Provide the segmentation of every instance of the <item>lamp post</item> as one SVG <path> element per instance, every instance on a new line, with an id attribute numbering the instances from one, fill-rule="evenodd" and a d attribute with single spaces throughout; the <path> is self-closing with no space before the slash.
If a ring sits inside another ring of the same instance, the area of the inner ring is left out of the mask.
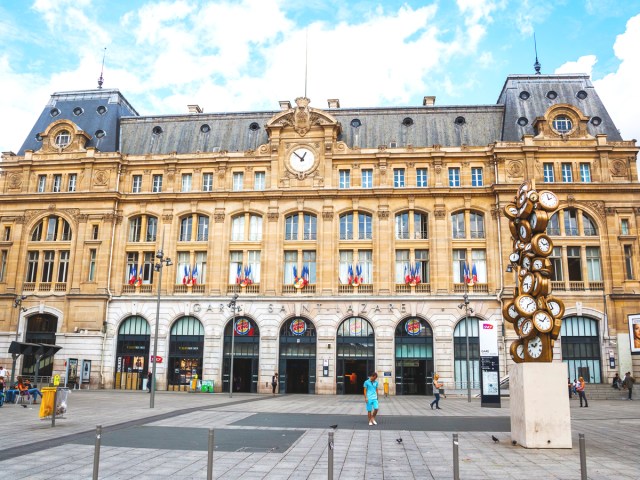
<path id="1" fill-rule="evenodd" d="M 152 374 L 150 390 L 150 408 L 154 408 L 155 393 L 156 387 L 156 375 L 157 357 L 158 341 L 159 321 L 161 296 L 162 276 L 162 271 L 165 266 L 170 266 L 173 264 L 170 258 L 164 258 L 163 248 L 164 246 L 164 237 L 161 249 L 156 253 L 156 257 L 158 260 L 154 265 L 153 269 L 159 273 L 157 295 L 157 300 L 156 317 L 154 337 L 154 345 L 152 363 Z"/>
<path id="2" fill-rule="evenodd" d="M 473 309 L 469 307 L 469 301 L 468 292 L 465 292 L 463 299 L 463 303 L 459 304 L 457 308 L 465 310 L 465 326 L 466 348 L 466 376 L 467 390 L 468 402 L 471 402 L 471 394 L 470 373 L 469 362 L 470 364 L 469 347 L 469 313 L 473 314 L 474 313 Z"/>
<path id="3" fill-rule="evenodd" d="M 229 397 L 232 398 L 233 390 L 233 374 L 234 352 L 235 324 L 235 318 L 237 309 L 236 304 L 238 298 L 238 294 L 234 294 L 228 305 L 228 306 L 232 311 L 231 336 L 232 336 L 231 343 L 230 362 L 229 393 Z"/>
<path id="4" fill-rule="evenodd" d="M 25 312 L 26 308 L 22 307 L 22 302 L 27 298 L 24 294 L 20 296 L 15 298 L 13 307 L 18 311 L 15 340 L 17 343 L 19 339 L 19 325 L 21 312 Z M 12 364 L 11 376 L 9 386 L 13 385 L 15 377 L 15 374 L 17 359 L 19 355 L 12 354 L 13 359 Z"/>

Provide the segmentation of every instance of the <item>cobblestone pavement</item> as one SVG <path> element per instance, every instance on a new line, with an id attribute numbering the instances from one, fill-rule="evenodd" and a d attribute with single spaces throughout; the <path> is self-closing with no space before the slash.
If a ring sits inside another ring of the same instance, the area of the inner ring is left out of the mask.
<path id="1" fill-rule="evenodd" d="M 573 450 L 534 450 L 511 445 L 508 429 L 509 403 L 507 398 L 500 409 L 481 408 L 478 399 L 448 398 L 441 401 L 442 411 L 429 410 L 430 397 L 393 397 L 381 399 L 379 426 L 368 427 L 361 396 L 250 395 L 200 394 L 158 392 L 155 409 L 149 409 L 149 395 L 143 392 L 101 391 L 77 391 L 71 393 L 67 418 L 57 420 L 53 429 L 50 420 L 38 420 L 38 406 L 5 405 L 0 411 L 3 438 L 0 450 L 0 477 L 15 479 L 83 479 L 92 477 L 95 433 L 95 425 L 101 424 L 104 430 L 100 461 L 100 478 L 111 479 L 206 478 L 206 446 L 208 427 L 216 430 L 213 477 L 224 479 L 327 479 L 327 439 L 331 423 L 339 423 L 335 433 L 334 479 L 414 479 L 452 478 L 452 433 L 459 433 L 461 479 L 580 479 L 578 433 L 586 435 L 588 475 L 589 479 L 639 479 L 637 457 L 640 450 L 640 402 L 619 400 L 591 401 L 589 408 L 579 408 L 576 400 L 571 402 Z M 470 431 L 475 424 L 496 430 Z M 490 435 L 496 435 L 500 441 L 494 444 Z"/>

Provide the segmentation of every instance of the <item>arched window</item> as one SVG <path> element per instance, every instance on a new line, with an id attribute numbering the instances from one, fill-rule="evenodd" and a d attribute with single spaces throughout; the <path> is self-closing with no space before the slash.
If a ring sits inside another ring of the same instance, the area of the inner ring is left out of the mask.
<path id="1" fill-rule="evenodd" d="M 313 214 L 298 212 L 285 217 L 285 241 L 292 241 L 301 240 L 310 241 L 308 240 L 315 241 L 317 238 L 317 217 Z M 300 230 L 300 225 L 302 228 L 302 233 Z"/>
<path id="2" fill-rule="evenodd" d="M 223 359 L 223 390 L 228 393 L 231 362 L 232 333 L 233 331 L 233 392 L 251 392 L 256 393 L 257 389 L 260 342 L 260 333 L 259 328 L 255 321 L 246 316 L 235 317 L 234 322 L 230 321 L 225 325 L 224 334 Z"/>
<path id="3" fill-rule="evenodd" d="M 158 225 L 158 218 L 150 215 L 141 215 L 129 218 L 129 227 L 128 242 L 155 242 L 157 237 Z"/>
<path id="4" fill-rule="evenodd" d="M 572 128 L 572 122 L 570 118 L 564 115 L 558 115 L 552 120 L 552 125 L 555 130 L 560 133 L 565 133 L 569 132 Z"/>
<path id="5" fill-rule="evenodd" d="M 258 215 L 245 213 L 245 214 L 236 215 L 232 219 L 232 230 L 231 241 L 243 241 L 247 240 L 251 242 L 258 242 L 262 241 L 263 220 L 261 216 Z"/>
<path id="6" fill-rule="evenodd" d="M 56 335 L 58 318 L 53 315 L 44 313 L 42 314 L 36 314 L 28 317 L 27 322 L 25 338 L 25 343 L 37 343 L 54 345 L 56 342 Z M 51 376 L 53 371 L 54 356 L 41 358 L 37 368 L 39 376 Z M 36 357 L 33 355 L 25 355 L 23 359 L 22 371 L 22 375 L 36 375 Z"/>
<path id="7" fill-rule="evenodd" d="M 44 241 L 48 242 L 59 241 L 72 241 L 72 232 L 70 224 L 63 218 L 55 215 L 51 215 L 43 219 L 33 228 L 31 236 L 31 241 Z"/>
<path id="8" fill-rule="evenodd" d="M 560 338 L 562 349 L 562 356 L 563 362 L 567 364 L 568 370 L 568 375 L 571 380 L 580 376 L 584 377 L 585 381 L 592 383 L 601 383 L 602 379 L 601 374 L 600 358 L 601 356 L 598 323 L 596 319 L 580 316 L 571 316 L 563 319 L 561 329 L 561 334 Z"/>
<path id="9" fill-rule="evenodd" d="M 479 388 L 479 333 L 478 328 L 480 319 L 476 317 L 468 317 L 461 320 L 456 326 L 454 330 L 454 374 L 455 388 L 462 389 L 467 389 L 467 358 L 466 341 L 467 327 L 469 334 L 469 379 L 472 388 Z"/>
<path id="10" fill-rule="evenodd" d="M 560 229 L 559 216 L 558 212 L 555 212 L 549 219 L 546 230 L 547 235 L 553 236 L 557 236 L 560 235 Z"/>
<path id="11" fill-rule="evenodd" d="M 428 215 L 424 213 L 412 211 L 407 211 L 396 214 L 395 219 L 395 238 L 400 240 L 413 239 L 428 239 Z M 412 226 L 409 219 L 413 216 L 413 224 Z"/>
<path id="12" fill-rule="evenodd" d="M 280 393 L 315 393 L 316 373 L 316 329 L 312 322 L 302 317 L 295 317 L 284 322 L 280 330 L 279 370 Z"/>
<path id="13" fill-rule="evenodd" d="M 455 213 L 451 215 L 452 231 L 452 239 L 462 239 L 466 237 L 466 233 L 464 217 L 464 211 L 459 213 Z"/>
<path id="14" fill-rule="evenodd" d="M 583 235 L 588 236 L 597 236 L 598 234 L 595 222 L 587 214 L 583 212 L 582 214 L 583 226 Z"/>
<path id="15" fill-rule="evenodd" d="M 357 394 L 362 394 L 362 385 L 368 375 L 375 367 L 375 339 L 373 327 L 368 321 L 360 317 L 349 317 L 340 324 L 337 330 L 337 351 L 336 380 L 338 393 Z"/>
<path id="16" fill-rule="evenodd" d="M 114 384 L 114 389 L 140 390 L 150 368 L 149 361 L 150 338 L 151 334 L 149 323 L 142 316 L 131 316 L 122 322 L 118 330 L 115 371 Z"/>
<path id="17" fill-rule="evenodd" d="M 351 240 L 355 239 L 362 240 L 371 240 L 373 235 L 372 228 L 372 216 L 369 214 L 361 212 L 348 212 L 340 216 L 339 225 L 340 223 L 340 240 Z"/>
<path id="18" fill-rule="evenodd" d="M 400 322 L 396 328 L 395 335 L 395 342 L 396 394 L 417 394 L 424 395 L 433 393 L 430 380 L 433 369 L 433 332 L 429 324 L 423 319 L 416 317 L 410 317 Z"/>

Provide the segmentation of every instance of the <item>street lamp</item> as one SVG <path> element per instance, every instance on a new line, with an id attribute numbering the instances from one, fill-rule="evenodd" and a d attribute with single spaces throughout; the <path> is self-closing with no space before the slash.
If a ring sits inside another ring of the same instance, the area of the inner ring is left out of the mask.
<path id="1" fill-rule="evenodd" d="M 20 296 L 15 298 L 13 307 L 18 311 L 15 340 L 17 343 L 19 339 L 19 325 L 21 312 L 25 312 L 27 309 L 22 306 L 22 302 L 27 298 L 24 294 Z M 12 354 L 13 360 L 12 364 L 11 377 L 10 381 L 9 386 L 13 385 L 15 377 L 15 372 L 17 359 L 19 355 L 15 354 Z"/>
<path id="2" fill-rule="evenodd" d="M 150 390 L 150 408 L 154 408 L 154 402 L 156 386 L 156 377 L 157 355 L 158 342 L 159 320 L 161 295 L 162 277 L 162 273 L 164 266 L 170 266 L 173 264 L 170 258 L 164 258 L 163 248 L 164 246 L 164 237 L 161 249 L 156 253 L 156 257 L 158 260 L 153 267 L 155 271 L 159 272 L 157 295 L 157 302 L 156 317 L 154 337 L 154 346 L 152 362 L 152 374 Z"/>
<path id="3" fill-rule="evenodd" d="M 233 388 L 233 374 L 234 352 L 235 324 L 235 318 L 237 309 L 239 310 L 240 307 L 236 307 L 236 303 L 238 298 L 238 294 L 234 294 L 228 305 L 228 306 L 232 311 L 231 336 L 232 336 L 231 342 L 230 365 L 229 390 L 229 397 L 232 398 Z"/>
<path id="4" fill-rule="evenodd" d="M 465 292 L 463 299 L 463 303 L 459 304 L 457 308 L 465 310 L 465 325 L 466 347 L 466 370 L 467 390 L 468 402 L 471 402 L 471 394 L 470 373 L 469 362 L 470 364 L 469 351 L 469 313 L 473 314 L 474 310 L 469 307 L 469 301 L 468 292 Z"/>

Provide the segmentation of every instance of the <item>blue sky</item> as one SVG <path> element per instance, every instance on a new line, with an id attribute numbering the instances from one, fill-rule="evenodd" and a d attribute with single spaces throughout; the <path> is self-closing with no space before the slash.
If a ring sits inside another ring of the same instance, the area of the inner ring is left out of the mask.
<path id="1" fill-rule="evenodd" d="M 0 151 L 17 151 L 53 91 L 96 88 L 103 49 L 107 47 L 104 88 L 118 88 L 141 114 L 186 113 L 188 104 L 198 104 L 207 112 L 278 109 L 278 100 L 291 100 L 304 93 L 305 42 L 308 38 L 308 72 L 307 93 L 315 107 L 325 108 L 327 98 L 339 98 L 343 107 L 362 107 L 386 105 L 420 105 L 424 95 L 436 95 L 436 105 L 495 103 L 506 76 L 511 73 L 533 73 L 533 34 L 535 30 L 542 73 L 589 72 L 599 93 L 625 139 L 640 138 L 640 127 L 634 116 L 640 112 L 640 97 L 636 86 L 640 77 L 640 0 L 450 0 L 370 1 L 320 0 L 168 1 L 17 0 L 0 2 L 0 112 Z"/>

